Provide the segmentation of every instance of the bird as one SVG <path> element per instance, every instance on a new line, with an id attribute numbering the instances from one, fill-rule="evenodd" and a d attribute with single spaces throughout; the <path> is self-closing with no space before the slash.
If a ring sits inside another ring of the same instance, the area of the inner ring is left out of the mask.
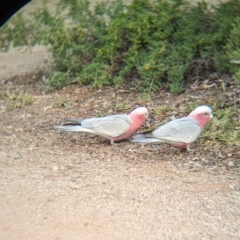
<path id="1" fill-rule="evenodd" d="M 167 143 L 177 148 L 184 148 L 188 150 L 186 151 L 191 151 L 190 145 L 197 140 L 203 130 L 205 125 L 209 122 L 212 117 L 213 119 L 213 112 L 210 106 L 202 105 L 193 110 L 187 117 L 183 117 L 178 119 L 174 119 L 166 124 L 159 126 L 156 130 L 145 133 L 133 135 L 131 142 L 136 143 Z"/>
<path id="2" fill-rule="evenodd" d="M 68 117 L 65 124 L 61 126 L 54 126 L 54 128 L 61 132 L 80 132 L 94 134 L 98 135 L 110 140 L 110 143 L 113 144 L 118 141 L 129 138 L 133 134 L 141 127 L 148 117 L 148 112 L 147 108 L 143 107 L 138 107 L 129 114 L 125 114 L 111 115 L 103 117 L 96 117 L 83 119 L 79 118 L 73 119 Z"/>

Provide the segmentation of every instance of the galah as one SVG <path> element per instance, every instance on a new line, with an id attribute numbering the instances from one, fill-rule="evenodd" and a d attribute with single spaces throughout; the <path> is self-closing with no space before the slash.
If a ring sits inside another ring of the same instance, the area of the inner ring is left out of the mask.
<path id="1" fill-rule="evenodd" d="M 54 128 L 62 132 L 81 132 L 94 134 L 99 135 L 110 140 L 112 145 L 115 141 L 119 141 L 128 138 L 138 130 L 146 120 L 148 117 L 148 112 L 147 108 L 143 107 L 139 107 L 127 115 L 128 114 L 111 115 L 103 117 L 98 117 L 83 119 L 67 119 L 68 122 L 62 126 L 54 126 Z"/>
<path id="2" fill-rule="evenodd" d="M 205 126 L 213 116 L 213 113 L 211 108 L 207 106 L 199 106 L 194 110 L 186 117 L 175 119 L 159 127 L 155 130 L 151 132 L 146 133 L 134 135 L 131 142 L 138 143 L 167 143 L 172 145 L 178 148 L 185 148 L 189 151 L 191 150 L 190 147 L 191 143 L 195 142 L 200 135 Z"/>

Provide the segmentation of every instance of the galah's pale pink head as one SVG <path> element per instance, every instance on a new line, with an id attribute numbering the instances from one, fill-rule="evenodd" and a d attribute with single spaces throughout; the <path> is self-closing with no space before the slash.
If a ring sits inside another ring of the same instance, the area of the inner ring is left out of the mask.
<path id="1" fill-rule="evenodd" d="M 203 105 L 198 107 L 189 114 L 188 116 L 194 118 L 198 123 L 202 129 L 204 128 L 205 124 L 206 124 L 211 120 L 209 119 L 213 118 L 213 113 L 211 108 L 207 106 Z"/>
<path id="2" fill-rule="evenodd" d="M 137 108 L 129 114 L 131 118 L 131 119 L 138 120 L 138 121 L 143 123 L 148 117 L 148 112 L 147 108 L 143 107 L 139 107 Z"/>
<path id="3" fill-rule="evenodd" d="M 130 113 L 129 115 L 133 122 L 136 127 L 138 128 L 147 120 L 148 116 L 148 112 L 147 108 L 143 107 L 139 107 L 137 108 Z"/>

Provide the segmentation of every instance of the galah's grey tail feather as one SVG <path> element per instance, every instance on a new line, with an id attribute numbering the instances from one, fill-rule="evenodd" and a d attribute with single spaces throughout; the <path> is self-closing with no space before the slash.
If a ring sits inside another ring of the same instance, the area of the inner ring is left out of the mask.
<path id="1" fill-rule="evenodd" d="M 144 138 L 144 134 L 136 134 L 132 136 L 132 139 L 139 139 Z"/>
<path id="2" fill-rule="evenodd" d="M 132 136 L 132 139 L 136 139 L 149 138 L 154 138 L 154 136 L 153 136 L 151 131 L 147 131 L 149 132 L 145 132 L 138 134 L 136 134 Z"/>
<path id="3" fill-rule="evenodd" d="M 61 132 L 84 132 L 91 133 L 94 131 L 87 129 L 86 129 L 80 126 L 54 126 L 54 128 Z"/>
<path id="4" fill-rule="evenodd" d="M 151 133 L 149 134 L 137 134 L 133 136 L 131 142 L 136 143 L 151 143 L 164 142 L 159 139 L 155 138 L 151 135 Z"/>
<path id="5" fill-rule="evenodd" d="M 132 140 L 131 141 L 131 142 L 136 143 L 156 143 L 163 142 L 161 140 L 154 138 L 136 138 Z"/>

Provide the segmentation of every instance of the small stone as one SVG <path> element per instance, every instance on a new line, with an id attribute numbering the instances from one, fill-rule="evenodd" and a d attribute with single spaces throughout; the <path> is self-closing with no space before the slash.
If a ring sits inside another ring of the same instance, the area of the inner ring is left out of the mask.
<path id="1" fill-rule="evenodd" d="M 108 103 L 107 102 L 103 102 L 102 105 L 102 107 L 106 108 L 108 105 Z"/>
<path id="2" fill-rule="evenodd" d="M 224 160 L 225 156 L 220 152 L 218 153 L 218 157 L 223 158 Z"/>
<path id="3" fill-rule="evenodd" d="M 59 168 L 57 165 L 54 165 L 53 168 L 53 172 L 57 172 Z"/>
<path id="4" fill-rule="evenodd" d="M 202 168 L 203 167 L 202 163 L 198 163 L 198 162 L 194 165 L 197 167 Z"/>
<path id="5" fill-rule="evenodd" d="M 23 128 L 17 128 L 16 127 L 15 132 L 23 132 Z"/>
<path id="6" fill-rule="evenodd" d="M 210 169 L 213 171 L 217 171 L 219 169 L 217 168 L 219 167 L 215 166 Z"/>
<path id="7" fill-rule="evenodd" d="M 30 151 L 32 151 L 34 148 L 32 145 L 27 149 Z"/>
<path id="8" fill-rule="evenodd" d="M 51 108 L 52 110 L 52 106 L 45 106 L 47 107 L 43 107 L 44 112 L 48 112 Z"/>
<path id="9" fill-rule="evenodd" d="M 231 167 L 235 167 L 235 162 L 234 161 L 230 161 L 229 163 L 228 161 L 228 166 Z"/>
<path id="10" fill-rule="evenodd" d="M 13 130 L 13 126 L 9 125 L 11 126 L 7 126 L 8 131 L 9 130 Z"/>
<path id="11" fill-rule="evenodd" d="M 7 107 L 5 106 L 0 106 L 0 110 L 3 111 L 5 111 Z"/>
<path id="12" fill-rule="evenodd" d="M 15 156 L 14 159 L 17 160 L 22 158 L 22 156 L 18 155 L 20 156 Z"/>
<path id="13" fill-rule="evenodd" d="M 204 159 L 201 161 L 205 164 L 208 164 L 209 162 L 209 160 L 208 159 Z"/>
<path id="14" fill-rule="evenodd" d="M 178 163 L 177 166 L 179 168 L 181 168 L 183 165 L 180 163 Z"/>

